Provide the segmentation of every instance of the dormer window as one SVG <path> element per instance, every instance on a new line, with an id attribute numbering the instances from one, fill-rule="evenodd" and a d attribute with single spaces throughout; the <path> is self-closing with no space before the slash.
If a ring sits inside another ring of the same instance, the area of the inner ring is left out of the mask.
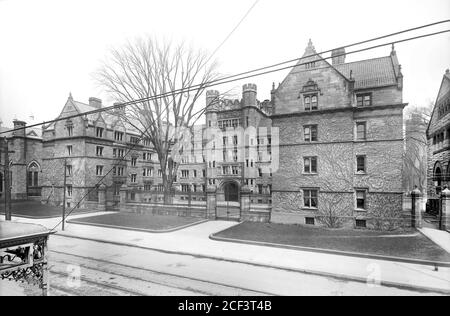
<path id="1" fill-rule="evenodd" d="M 360 107 L 367 106 L 371 106 L 372 104 L 372 93 L 366 93 L 362 94 L 357 94 L 357 106 Z"/>

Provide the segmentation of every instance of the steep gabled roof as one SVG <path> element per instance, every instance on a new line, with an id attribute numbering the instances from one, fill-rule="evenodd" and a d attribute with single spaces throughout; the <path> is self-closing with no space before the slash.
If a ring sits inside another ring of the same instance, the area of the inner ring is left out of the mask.
<path id="1" fill-rule="evenodd" d="M 395 72 L 395 68 L 391 56 L 377 58 L 335 65 L 332 66 L 348 78 L 353 77 L 355 80 L 355 89 L 360 89 L 384 86 L 397 84 L 397 80 Z"/>
<path id="2" fill-rule="evenodd" d="M 450 84 L 450 74 L 449 70 L 447 70 L 443 77 L 436 99 L 430 118 L 427 128 L 426 132 L 428 137 L 429 133 L 429 131 L 431 127 L 432 124 L 436 124 L 436 119 L 435 117 L 439 99 L 442 94 L 443 88 L 445 85 L 445 83 Z"/>

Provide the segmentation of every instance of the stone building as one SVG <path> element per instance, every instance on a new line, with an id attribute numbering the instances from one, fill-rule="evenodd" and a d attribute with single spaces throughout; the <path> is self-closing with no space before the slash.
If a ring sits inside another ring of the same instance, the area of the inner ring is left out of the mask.
<path id="1" fill-rule="evenodd" d="M 319 56 L 310 40 L 302 58 L 275 91 L 272 119 L 272 126 L 279 129 L 280 163 L 273 180 L 273 207 L 271 218 L 273 222 L 323 225 L 331 227 L 355 227 L 392 228 L 402 225 L 402 159 L 404 150 L 403 123 L 403 77 L 394 47 L 389 56 L 354 62 L 345 63 L 345 49 L 335 50 L 331 63 Z"/>
<path id="2" fill-rule="evenodd" d="M 42 178 L 42 160 L 43 156 L 42 147 L 42 129 L 36 128 L 30 128 L 30 129 L 14 131 L 3 135 L 7 139 L 9 156 L 9 167 L 11 186 L 11 198 L 16 200 L 29 199 L 40 199 Z M 1 139 L 0 170 L 0 198 L 3 199 L 5 190 L 4 172 L 5 168 L 4 143 L 3 139 Z M 27 124 L 23 121 L 13 120 L 13 129 L 21 128 Z M 11 129 L 2 127 L 1 126 L 0 131 L 5 132 Z"/>
<path id="3" fill-rule="evenodd" d="M 435 103 L 427 130 L 428 154 L 428 175 L 427 188 L 428 198 L 438 198 L 444 187 L 449 185 L 450 179 L 450 106 L 450 70 L 447 69 L 443 77 Z"/>
<path id="4" fill-rule="evenodd" d="M 214 218 L 242 219 L 339 227 L 395 228 L 402 225 L 402 171 L 404 148 L 403 125 L 403 76 L 394 47 L 389 56 L 347 63 L 344 49 L 334 50 L 331 63 L 319 56 L 310 40 L 302 58 L 277 88 L 273 84 L 269 99 L 261 102 L 257 98 L 257 85 L 244 84 L 241 98 L 236 100 L 224 99 L 218 91 L 206 91 L 205 125 L 199 125 L 194 130 L 193 141 L 179 162 L 177 178 L 175 182 L 176 204 L 194 204 L 214 213 Z M 106 200 L 105 208 L 115 209 L 118 203 L 153 203 L 162 201 L 162 181 L 157 158 L 148 141 L 136 144 L 139 133 L 130 125 L 120 119 L 119 113 L 102 112 L 59 121 L 44 127 L 41 139 L 34 140 L 35 161 L 41 173 L 38 182 L 42 189 L 41 200 L 61 205 L 64 189 L 68 206 L 75 206 L 81 201 L 80 207 L 94 207 L 101 200 Z M 70 95 L 59 118 L 100 108 L 102 101 L 92 97 L 87 104 L 75 101 Z M 23 187 L 26 173 L 17 175 L 13 172 L 17 187 Z M 31 170 L 36 165 L 30 165 L 33 155 L 27 154 L 27 160 L 20 160 L 21 165 Z M 65 189 L 63 185 L 65 164 L 68 176 Z M 121 159 L 128 150 L 132 151 L 125 159 Z M 138 206 L 126 204 L 130 209 Z"/>
<path id="5" fill-rule="evenodd" d="M 271 197 L 272 185 L 272 138 L 270 113 L 271 107 L 271 102 L 267 100 L 263 102 L 257 101 L 257 86 L 253 84 L 245 84 L 243 88 L 241 100 L 221 99 L 219 91 L 207 91 L 206 121 L 207 125 L 203 138 L 205 143 L 206 179 L 208 186 L 214 188 L 217 200 L 217 211 L 218 217 L 233 217 L 238 218 L 240 214 L 241 192 L 244 188 L 250 195 L 249 203 L 270 205 L 272 201 Z M 268 214 L 254 215 L 259 220 L 268 219 Z"/>

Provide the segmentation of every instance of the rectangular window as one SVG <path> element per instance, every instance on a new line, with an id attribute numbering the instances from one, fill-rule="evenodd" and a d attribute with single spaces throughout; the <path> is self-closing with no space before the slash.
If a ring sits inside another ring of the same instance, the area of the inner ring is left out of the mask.
<path id="1" fill-rule="evenodd" d="M 73 188 L 72 185 L 67 185 L 67 195 L 68 197 L 72 197 L 73 192 Z"/>
<path id="2" fill-rule="evenodd" d="M 136 196 L 135 192 L 130 192 L 130 200 L 133 201 L 135 200 Z"/>
<path id="3" fill-rule="evenodd" d="M 197 176 L 197 170 L 193 170 L 193 177 L 196 178 Z"/>
<path id="4" fill-rule="evenodd" d="M 315 218 L 311 217 L 305 217 L 305 224 L 308 225 L 315 225 Z"/>
<path id="5" fill-rule="evenodd" d="M 182 178 L 189 178 L 189 170 L 183 170 L 181 171 L 182 175 Z"/>
<path id="6" fill-rule="evenodd" d="M 308 95 L 304 97 L 304 101 L 305 111 L 310 111 L 319 109 L 318 108 L 318 95 L 316 94 L 312 94 L 314 95 Z"/>
<path id="7" fill-rule="evenodd" d="M 232 174 L 234 175 L 238 175 L 239 171 L 238 167 L 236 166 L 232 166 Z"/>
<path id="8" fill-rule="evenodd" d="M 317 125 L 306 125 L 308 126 L 304 126 L 304 141 L 309 142 L 314 142 L 318 140 L 318 129 Z"/>
<path id="9" fill-rule="evenodd" d="M 360 155 L 358 156 L 357 157 L 357 173 L 365 173 L 366 171 L 366 156 Z"/>
<path id="10" fill-rule="evenodd" d="M 258 168 L 258 176 L 261 177 L 263 176 L 262 168 Z"/>
<path id="11" fill-rule="evenodd" d="M 115 131 L 114 134 L 114 139 L 117 141 L 122 141 L 123 139 L 123 132 L 121 132 Z"/>
<path id="12" fill-rule="evenodd" d="M 97 146 L 96 149 L 96 155 L 99 156 L 103 156 L 103 151 L 104 147 L 100 146 Z"/>
<path id="13" fill-rule="evenodd" d="M 67 133 L 69 137 L 73 136 L 73 126 L 69 125 L 71 126 L 67 126 Z"/>
<path id="14" fill-rule="evenodd" d="M 131 166 L 135 167 L 137 163 L 137 158 L 136 157 L 132 157 L 131 160 Z"/>
<path id="15" fill-rule="evenodd" d="M 304 160 L 304 173 L 312 174 L 313 173 L 317 173 L 317 157 L 305 157 Z"/>
<path id="16" fill-rule="evenodd" d="M 103 175 L 103 166 L 98 165 L 97 167 L 96 165 L 96 175 L 99 176 Z"/>
<path id="17" fill-rule="evenodd" d="M 137 137 L 131 136 L 130 138 L 130 142 L 134 144 L 138 144 L 140 141 L 141 140 Z"/>
<path id="18" fill-rule="evenodd" d="M 103 136 L 104 128 L 98 127 L 96 129 L 96 136 L 99 138 L 103 138 Z"/>
<path id="19" fill-rule="evenodd" d="M 72 169 L 73 171 L 72 165 L 67 165 L 66 168 L 66 175 L 68 176 L 72 176 Z"/>
<path id="20" fill-rule="evenodd" d="M 136 183 L 137 181 L 137 174 L 131 174 L 131 183 Z"/>
<path id="21" fill-rule="evenodd" d="M 307 208 L 317 208 L 318 206 L 318 190 L 314 190 L 308 189 L 307 190 L 303 190 L 304 194 L 304 206 Z"/>
<path id="22" fill-rule="evenodd" d="M 357 94 L 357 105 L 358 107 L 367 106 L 371 106 L 372 104 L 372 93 L 366 93 L 362 94 Z"/>
<path id="23" fill-rule="evenodd" d="M 356 193 L 356 205 L 357 209 L 365 210 L 366 208 L 366 191 L 364 190 L 357 190 Z"/>
<path id="24" fill-rule="evenodd" d="M 68 145 L 67 148 L 67 155 L 70 156 L 71 156 L 73 152 L 73 148 L 72 145 Z"/>
<path id="25" fill-rule="evenodd" d="M 366 222 L 366 220 L 356 220 L 356 227 L 359 228 L 365 228 L 367 227 Z"/>
<path id="26" fill-rule="evenodd" d="M 356 137 L 357 140 L 365 140 L 366 138 L 366 122 L 358 122 L 356 125 L 357 132 Z"/>
<path id="27" fill-rule="evenodd" d="M 152 175 L 152 169 L 150 168 L 143 168 L 143 176 L 146 177 L 151 177 Z"/>
<path id="28" fill-rule="evenodd" d="M 162 177 L 162 170 L 160 169 L 158 169 L 158 177 Z"/>

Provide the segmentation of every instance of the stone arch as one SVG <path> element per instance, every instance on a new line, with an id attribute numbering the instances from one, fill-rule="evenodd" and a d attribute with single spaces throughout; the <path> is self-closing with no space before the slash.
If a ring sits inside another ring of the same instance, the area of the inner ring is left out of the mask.
<path id="1" fill-rule="evenodd" d="M 30 162 L 27 167 L 27 170 L 32 171 L 41 171 L 41 167 L 39 163 L 35 160 L 34 160 Z"/>
<path id="2" fill-rule="evenodd" d="M 220 189 L 223 192 L 224 196 L 224 201 L 231 202 L 239 202 L 240 196 L 240 184 L 238 181 L 232 180 L 227 180 L 222 183 Z"/>
<path id="3" fill-rule="evenodd" d="M 28 188 L 33 187 L 38 187 L 39 185 L 39 174 L 41 170 L 41 166 L 40 165 L 37 161 L 33 160 L 28 164 L 27 169 L 27 186 Z"/>

